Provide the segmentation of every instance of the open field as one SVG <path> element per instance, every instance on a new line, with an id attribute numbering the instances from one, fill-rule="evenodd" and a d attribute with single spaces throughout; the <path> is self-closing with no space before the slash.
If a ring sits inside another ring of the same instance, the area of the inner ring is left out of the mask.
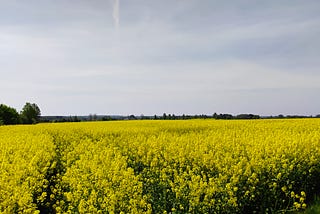
<path id="1" fill-rule="evenodd" d="M 302 210 L 320 189 L 320 119 L 289 119 L 285 120 L 240 120 L 230 121 L 208 120 L 170 121 L 129 121 L 45 124 L 18 126 L 0 126 L 0 213 L 34 213 L 38 212 L 63 213 L 214 213 L 274 213 L 279 211 Z"/>

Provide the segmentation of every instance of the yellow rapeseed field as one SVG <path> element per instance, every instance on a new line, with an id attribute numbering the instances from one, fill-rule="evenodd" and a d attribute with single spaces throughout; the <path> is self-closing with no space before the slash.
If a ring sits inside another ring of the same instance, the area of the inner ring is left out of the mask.
<path id="1" fill-rule="evenodd" d="M 276 120 L 234 120 L 230 121 L 214 120 L 164 121 L 127 121 L 45 124 L 18 126 L 0 126 L 0 213 L 175 213 L 271 213 L 305 209 L 309 199 L 320 192 L 320 119 L 278 119 Z"/>

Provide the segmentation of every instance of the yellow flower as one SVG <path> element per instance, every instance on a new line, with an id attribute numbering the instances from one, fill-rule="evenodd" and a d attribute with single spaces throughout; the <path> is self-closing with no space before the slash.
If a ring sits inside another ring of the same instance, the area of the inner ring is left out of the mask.
<path id="1" fill-rule="evenodd" d="M 291 191 L 291 197 L 294 198 L 295 196 L 295 195 L 294 191 Z"/>
<path id="2" fill-rule="evenodd" d="M 304 208 L 305 210 L 307 206 L 304 202 L 302 205 L 303 210 Z"/>
<path id="3" fill-rule="evenodd" d="M 284 192 L 288 191 L 287 190 L 287 187 L 285 186 L 284 186 L 280 189 Z"/>

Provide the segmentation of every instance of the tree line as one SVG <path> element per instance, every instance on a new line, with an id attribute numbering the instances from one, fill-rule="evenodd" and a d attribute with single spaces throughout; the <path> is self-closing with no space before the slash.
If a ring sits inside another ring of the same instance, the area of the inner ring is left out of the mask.
<path id="1" fill-rule="evenodd" d="M 279 119 L 302 118 L 320 118 L 320 115 L 313 116 L 295 115 L 282 115 L 282 114 L 274 116 L 262 116 L 254 114 L 240 114 L 236 115 L 228 114 L 219 114 L 215 113 L 211 115 L 203 114 L 195 115 L 191 115 L 185 114 L 179 115 L 163 113 L 162 115 L 155 115 L 151 116 L 141 115 L 133 115 L 133 114 L 125 116 L 123 115 L 100 115 L 92 114 L 84 116 L 42 116 L 41 121 L 44 122 L 74 122 L 97 121 L 103 121 L 126 120 L 179 120 L 200 119 L 204 119 L 227 120 L 239 120 L 243 119 L 247 120 L 262 119 Z"/>
<path id="2" fill-rule="evenodd" d="M 281 114 L 276 116 L 262 116 L 254 114 L 241 114 L 237 115 L 227 114 L 219 114 L 215 113 L 211 115 L 202 114 L 196 115 L 187 115 L 185 114 L 179 115 L 163 113 L 162 115 L 158 115 L 148 116 L 142 115 L 138 116 L 134 115 L 123 116 L 119 115 L 101 115 L 91 114 L 87 116 L 41 116 L 41 111 L 37 104 L 27 102 L 23 107 L 20 113 L 14 108 L 4 104 L 0 104 L 0 125 L 28 124 L 35 124 L 41 122 L 70 122 L 93 121 L 100 121 L 123 120 L 177 120 L 200 119 L 211 119 L 222 120 L 245 119 L 272 119 L 299 118 L 320 118 L 320 114 L 315 116 L 293 115 L 287 115 L 285 116 Z"/>
<path id="3" fill-rule="evenodd" d="M 40 122 L 41 117 L 41 113 L 40 109 L 37 104 L 33 103 L 29 103 L 27 102 L 23 107 L 21 112 L 19 113 L 15 108 L 8 106 L 4 104 L 0 104 L 0 125 L 5 125 L 24 124 L 34 124 Z"/>

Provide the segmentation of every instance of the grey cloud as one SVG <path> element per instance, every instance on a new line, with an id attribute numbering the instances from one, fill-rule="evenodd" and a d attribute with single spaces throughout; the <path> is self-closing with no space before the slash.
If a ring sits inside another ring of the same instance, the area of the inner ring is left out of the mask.
<path id="1" fill-rule="evenodd" d="M 150 114 L 168 112 L 177 113 L 248 112 L 263 114 L 285 113 L 285 108 L 290 114 L 294 112 L 316 114 L 320 103 L 312 99 L 319 90 L 318 85 L 320 79 L 318 70 L 320 16 L 318 12 L 320 5 L 319 1 L 226 1 L 165 0 L 159 1 L 136 0 L 130 1 L 121 0 L 119 7 L 121 23 L 116 31 L 113 18 L 114 1 L 92 0 L 49 1 L 45 0 L 15 1 L 3 0 L 2 5 L 5 10 L 0 15 L 0 73 L 3 77 L 0 81 L 1 101 L 17 107 L 28 98 L 37 101 L 45 107 L 44 114 L 80 114 L 95 111 L 95 113 Z M 303 97 L 311 107 L 307 107 L 294 101 Z M 55 99 L 61 108 L 57 109 L 50 107 Z M 73 102 L 78 109 L 72 108 Z M 72 103 L 67 100 L 72 99 Z"/>

